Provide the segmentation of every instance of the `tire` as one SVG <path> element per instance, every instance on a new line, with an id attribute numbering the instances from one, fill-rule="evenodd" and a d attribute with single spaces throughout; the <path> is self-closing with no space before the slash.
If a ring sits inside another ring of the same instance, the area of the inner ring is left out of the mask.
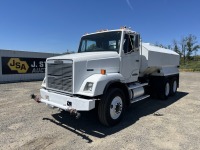
<path id="1" fill-rule="evenodd" d="M 160 98 L 164 100 L 165 100 L 169 97 L 170 93 L 170 84 L 168 80 L 166 80 L 162 86 L 161 84 L 161 89 Z"/>
<path id="2" fill-rule="evenodd" d="M 178 86 L 177 81 L 176 79 L 172 79 L 170 83 L 170 95 L 172 95 L 172 96 L 176 94 L 177 90 L 177 84 Z"/>
<path id="3" fill-rule="evenodd" d="M 124 94 L 121 89 L 117 88 L 113 88 L 115 89 L 110 89 L 101 99 L 99 103 L 98 109 L 98 113 L 99 121 L 104 125 L 109 126 L 113 126 L 120 122 L 122 118 L 125 111 L 125 98 Z"/>

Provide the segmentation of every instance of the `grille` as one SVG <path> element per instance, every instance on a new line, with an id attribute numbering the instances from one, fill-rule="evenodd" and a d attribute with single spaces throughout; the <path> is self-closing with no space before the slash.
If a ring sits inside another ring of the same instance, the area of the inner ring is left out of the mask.
<path id="1" fill-rule="evenodd" d="M 69 92 L 71 93 L 72 91 L 73 80 L 72 79 L 72 63 L 60 63 L 61 62 L 60 60 L 58 64 L 55 60 L 54 63 L 48 63 L 47 66 L 47 84 L 48 88 L 54 89 L 62 91 Z"/>

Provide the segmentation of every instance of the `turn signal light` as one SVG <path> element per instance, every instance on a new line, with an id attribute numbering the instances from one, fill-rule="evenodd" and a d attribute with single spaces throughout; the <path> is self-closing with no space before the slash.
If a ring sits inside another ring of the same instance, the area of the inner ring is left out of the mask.
<path id="1" fill-rule="evenodd" d="M 101 74 L 104 75 L 106 74 L 106 70 L 102 69 L 101 70 Z"/>

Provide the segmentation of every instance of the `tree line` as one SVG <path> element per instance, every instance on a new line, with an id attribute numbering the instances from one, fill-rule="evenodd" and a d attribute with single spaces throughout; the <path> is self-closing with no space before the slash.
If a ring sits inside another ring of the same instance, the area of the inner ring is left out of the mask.
<path id="1" fill-rule="evenodd" d="M 180 55 L 180 56 L 183 60 L 184 65 L 186 61 L 189 61 L 196 58 L 193 56 L 197 56 L 198 50 L 200 49 L 200 45 L 197 40 L 197 37 L 194 35 L 190 34 L 187 36 L 182 37 L 179 41 L 177 40 L 173 40 L 172 44 L 170 45 L 164 46 L 166 45 L 156 43 L 155 45 L 160 47 L 173 50 Z"/>

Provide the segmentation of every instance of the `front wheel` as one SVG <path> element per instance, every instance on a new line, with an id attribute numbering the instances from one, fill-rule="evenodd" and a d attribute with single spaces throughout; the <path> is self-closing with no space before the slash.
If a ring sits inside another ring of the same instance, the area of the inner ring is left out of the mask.
<path id="1" fill-rule="evenodd" d="M 99 104 L 98 109 L 98 113 L 99 119 L 101 123 L 107 126 L 112 126 L 120 122 L 124 113 L 125 109 L 125 105 L 124 101 L 125 97 L 123 91 L 121 89 L 115 88 L 114 89 L 110 89 L 102 98 Z"/>

